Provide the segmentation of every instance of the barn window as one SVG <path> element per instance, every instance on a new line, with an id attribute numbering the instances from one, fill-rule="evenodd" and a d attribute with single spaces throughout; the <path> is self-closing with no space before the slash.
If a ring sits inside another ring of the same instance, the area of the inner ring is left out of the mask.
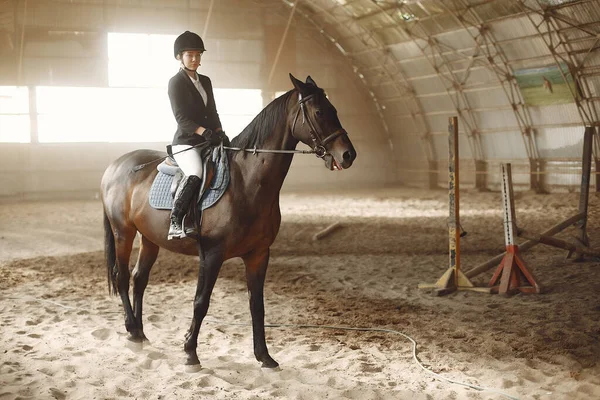
<path id="1" fill-rule="evenodd" d="M 163 89 L 147 88 L 109 88 L 87 87 L 37 87 L 37 103 L 39 134 L 39 142 L 167 142 L 171 140 L 175 129 L 168 98 Z"/>
<path id="2" fill-rule="evenodd" d="M 25 143 L 30 141 L 29 96 L 27 87 L 4 86 L 0 86 L 0 142 Z"/>
<path id="3" fill-rule="evenodd" d="M 108 33 L 108 88 L 92 87 L 37 87 L 38 136 L 40 142 L 171 142 L 177 124 L 173 117 L 166 89 L 168 81 L 178 69 L 178 62 L 173 58 L 172 47 L 176 35 L 163 35 Z M 224 89 L 214 88 L 214 94 L 223 127 L 230 138 L 235 137 L 262 109 L 261 89 Z M 135 68 L 138 62 L 143 64 L 143 68 Z"/>

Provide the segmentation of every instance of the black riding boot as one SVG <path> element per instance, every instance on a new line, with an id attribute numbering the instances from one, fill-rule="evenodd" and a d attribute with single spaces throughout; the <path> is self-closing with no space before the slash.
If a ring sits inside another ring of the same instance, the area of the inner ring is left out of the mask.
<path id="1" fill-rule="evenodd" d="M 201 179 L 196 176 L 193 175 L 189 176 L 184 176 L 177 190 L 175 195 L 173 207 L 170 218 L 170 226 L 168 234 L 168 240 L 175 238 L 181 238 L 187 236 L 182 227 L 183 218 L 189 210 L 191 201 L 198 192 L 201 184 Z"/>

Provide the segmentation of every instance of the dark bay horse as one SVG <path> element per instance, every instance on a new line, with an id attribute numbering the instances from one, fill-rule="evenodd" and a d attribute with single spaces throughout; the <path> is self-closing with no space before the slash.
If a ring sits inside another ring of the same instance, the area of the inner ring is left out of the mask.
<path id="1" fill-rule="evenodd" d="M 194 302 L 192 323 L 186 335 L 184 349 L 187 354 L 187 364 L 200 364 L 196 352 L 199 329 L 209 307 L 209 301 L 223 261 L 239 256 L 244 260 L 252 321 L 254 354 L 263 367 L 277 368 L 278 363 L 269 355 L 265 339 L 263 290 L 271 246 L 278 233 L 281 219 L 279 203 L 279 193 L 293 158 L 293 153 L 255 153 L 228 151 L 231 178 L 229 185 L 219 203 L 204 211 L 200 239 L 167 240 L 170 214 L 168 210 L 156 210 L 149 205 L 148 194 L 157 172 L 156 166 L 164 153 L 148 150 L 137 150 L 124 155 L 110 165 L 102 177 L 101 188 L 104 211 L 105 249 L 109 286 L 113 294 L 120 294 L 125 313 L 125 324 L 130 340 L 145 341 L 142 320 L 142 302 L 150 271 L 161 247 L 177 253 L 199 256 L 199 274 Z M 290 75 L 294 88 L 269 104 L 232 142 L 233 147 L 279 150 L 294 150 L 300 141 L 310 146 L 331 171 L 349 168 L 357 155 L 337 116 L 337 112 L 324 93 L 309 76 L 305 83 Z M 133 307 L 129 297 L 130 268 L 129 261 L 136 232 L 142 234 L 138 258 L 133 273 Z M 149 162 L 148 166 L 138 170 L 134 167 Z"/>

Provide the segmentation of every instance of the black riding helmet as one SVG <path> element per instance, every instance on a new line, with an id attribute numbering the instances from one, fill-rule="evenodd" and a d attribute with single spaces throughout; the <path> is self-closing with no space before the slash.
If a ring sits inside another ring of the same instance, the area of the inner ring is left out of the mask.
<path id="1" fill-rule="evenodd" d="M 195 33 L 188 31 L 186 31 L 177 37 L 174 43 L 174 55 L 176 59 L 178 55 L 185 51 L 193 50 L 202 52 L 206 51 L 203 41 L 200 36 Z"/>

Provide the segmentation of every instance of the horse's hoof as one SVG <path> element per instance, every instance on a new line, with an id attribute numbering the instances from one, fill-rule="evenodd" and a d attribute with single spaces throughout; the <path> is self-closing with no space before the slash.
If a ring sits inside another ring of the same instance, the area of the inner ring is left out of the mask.
<path id="1" fill-rule="evenodd" d="M 197 364 L 195 365 L 185 365 L 184 368 L 185 372 L 188 373 L 197 373 L 203 370 L 201 364 Z"/>
<path id="2" fill-rule="evenodd" d="M 188 354 L 185 364 L 186 365 L 190 366 L 195 365 L 200 365 L 200 362 L 196 354 Z"/>
<path id="3" fill-rule="evenodd" d="M 148 341 L 147 337 L 145 336 L 143 332 L 130 332 L 130 333 L 127 338 L 130 341 L 136 343 L 143 343 L 144 341 Z"/>
<path id="4" fill-rule="evenodd" d="M 258 360 L 262 362 L 261 368 L 269 368 L 271 369 L 279 367 L 279 366 L 278 362 L 277 362 L 269 356 L 265 356 L 267 357 L 264 357 L 260 360 Z"/>

